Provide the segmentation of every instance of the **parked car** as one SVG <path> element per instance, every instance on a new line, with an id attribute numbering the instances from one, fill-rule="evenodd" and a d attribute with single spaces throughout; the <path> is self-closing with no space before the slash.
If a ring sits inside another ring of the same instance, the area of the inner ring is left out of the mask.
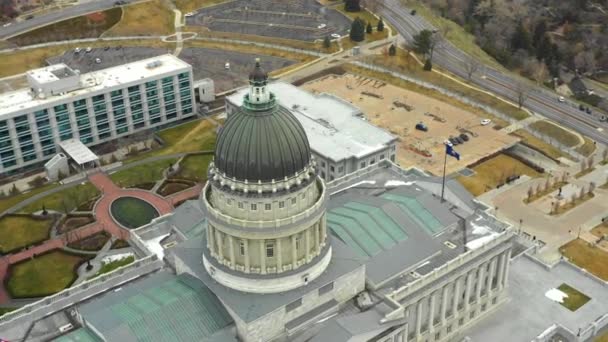
<path id="1" fill-rule="evenodd" d="M 30 20 L 34 18 L 34 16 L 33 15 L 29 15 L 25 17 L 25 20 Z"/>
<path id="2" fill-rule="evenodd" d="M 585 106 L 583 104 L 579 104 L 579 110 L 581 111 L 585 111 Z"/>
<path id="3" fill-rule="evenodd" d="M 76 47 L 74 50 L 74 54 L 75 53 L 77 54 L 81 52 L 81 48 L 80 47 Z"/>
<path id="4" fill-rule="evenodd" d="M 335 33 L 334 33 L 330 35 L 332 38 L 337 39 L 341 37 L 339 34 Z"/>
<path id="5" fill-rule="evenodd" d="M 417 15 L 415 14 L 417 13 L 415 9 L 414 9 L 413 10 L 412 9 L 410 13 L 413 17 L 413 15 Z"/>
<path id="6" fill-rule="evenodd" d="M 96 58 L 95 61 L 96 64 L 100 64 L 101 63 L 101 59 L 100 58 Z"/>
<path id="7" fill-rule="evenodd" d="M 104 51 L 107 51 L 111 48 L 109 46 L 105 46 L 104 49 Z"/>
<path id="8" fill-rule="evenodd" d="M 323 29 L 326 28 L 327 25 L 325 24 L 321 24 L 320 25 L 319 24 L 317 28 L 319 29 Z"/>
<path id="9" fill-rule="evenodd" d="M 586 107 L 586 110 L 585 110 L 587 114 L 592 114 L 592 110 L 588 107 Z"/>
<path id="10" fill-rule="evenodd" d="M 481 120 L 481 125 L 484 126 L 488 125 L 492 122 L 491 121 L 490 119 L 485 119 Z"/>
<path id="11" fill-rule="evenodd" d="M 3 23 L 3 27 L 7 27 L 11 25 L 13 23 L 9 22 L 4 24 Z"/>
<path id="12" fill-rule="evenodd" d="M 193 12 L 189 12 L 185 14 L 185 17 L 191 17 L 195 15 L 195 13 Z"/>
<path id="13" fill-rule="evenodd" d="M 465 141 L 469 141 L 469 138 L 467 134 L 462 133 L 461 135 L 460 133 L 460 137 L 463 141 L 467 142 Z"/>
<path id="14" fill-rule="evenodd" d="M 119 6 L 127 4 L 126 3 L 126 1 L 120 0 L 116 1 L 114 3 L 115 6 Z"/>
<path id="15" fill-rule="evenodd" d="M 428 125 L 427 127 L 424 123 L 420 122 L 415 125 L 415 129 L 418 130 L 426 132 L 428 131 Z"/>
<path id="16" fill-rule="evenodd" d="M 86 53 L 90 53 L 92 50 L 92 48 L 91 47 L 87 47 L 85 51 Z"/>
<path id="17" fill-rule="evenodd" d="M 564 101 L 565 103 L 565 98 L 563 96 L 559 96 L 558 99 L 558 101 L 563 103 Z"/>

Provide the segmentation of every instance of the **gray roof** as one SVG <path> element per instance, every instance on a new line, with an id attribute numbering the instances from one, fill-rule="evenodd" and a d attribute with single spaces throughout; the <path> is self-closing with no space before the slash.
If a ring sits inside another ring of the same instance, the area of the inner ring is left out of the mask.
<path id="1" fill-rule="evenodd" d="M 331 239 L 332 249 L 332 258 L 326 270 L 317 278 L 306 285 L 293 290 L 279 293 L 261 295 L 253 293 L 247 293 L 230 289 L 218 283 L 208 275 L 202 263 L 203 243 L 197 239 L 193 239 L 184 242 L 173 249 L 172 253 L 189 267 L 202 282 L 228 307 L 245 322 L 251 322 L 300 298 L 306 294 L 328 284 L 338 278 L 353 271 L 362 266 L 363 261 L 341 242 L 335 239 Z"/>
<path id="2" fill-rule="evenodd" d="M 119 341 L 123 342 L 156 340 L 163 341 L 210 341 L 213 334 L 232 324 L 232 319 L 219 301 L 207 287 L 195 278 L 186 274 L 176 276 L 166 272 L 160 272 L 142 279 L 134 281 L 119 290 L 115 290 L 80 306 L 79 311 L 86 322 L 102 335 L 108 341 Z"/>
<path id="3" fill-rule="evenodd" d="M 274 180 L 282 180 L 286 177 L 292 177 L 309 165 L 311 158 L 311 152 L 306 133 L 300 123 L 290 111 L 279 105 L 276 105 L 265 111 L 254 111 L 244 107 L 240 107 L 229 115 L 217 138 L 214 160 L 215 166 L 228 177 L 240 180 L 259 181 L 268 182 Z"/>
<path id="4" fill-rule="evenodd" d="M 67 334 L 53 340 L 53 341 L 58 342 L 99 342 L 103 341 L 99 338 L 91 331 L 86 328 L 80 328 L 70 332 Z"/>
<path id="5" fill-rule="evenodd" d="M 316 95 L 285 82 L 272 82 L 268 87 L 277 97 L 278 102 L 290 110 L 304 128 L 309 139 L 313 152 L 336 162 L 351 158 L 359 158 L 386 149 L 388 145 L 397 140 L 395 136 L 384 130 L 375 126 L 364 119 L 363 114 L 359 108 L 339 98 L 329 94 Z M 243 89 L 227 97 L 228 101 L 238 106 L 242 105 L 247 89 Z"/>

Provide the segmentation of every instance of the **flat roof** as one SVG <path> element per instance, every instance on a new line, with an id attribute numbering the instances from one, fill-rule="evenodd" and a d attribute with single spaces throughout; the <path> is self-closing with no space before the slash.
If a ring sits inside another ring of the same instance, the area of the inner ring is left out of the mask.
<path id="1" fill-rule="evenodd" d="M 366 121 L 363 114 L 359 108 L 337 97 L 325 93 L 316 95 L 285 82 L 274 82 L 269 84 L 269 88 L 276 96 L 279 103 L 291 111 L 303 126 L 307 134 L 311 147 L 314 152 L 334 161 L 339 161 L 351 158 L 359 158 L 380 151 L 398 138 Z M 244 88 L 226 98 L 236 106 L 242 106 L 244 95 L 248 92 L 248 88 Z"/>
<path id="2" fill-rule="evenodd" d="M 29 70 L 26 74 L 40 83 L 46 83 L 56 81 L 67 77 L 71 77 L 77 75 L 70 67 L 63 63 L 59 63 L 46 67 L 37 69 Z"/>
<path id="3" fill-rule="evenodd" d="M 80 75 L 80 79 L 83 87 L 65 94 L 56 96 L 48 96 L 45 98 L 33 97 L 29 89 L 25 88 L 0 94 L 0 118 L 16 111 L 42 106 L 52 103 L 62 101 L 68 101 L 74 97 L 102 90 L 106 88 L 130 84 L 144 79 L 165 74 L 173 71 L 190 67 L 189 64 L 170 54 L 166 54 L 126 64 L 84 74 Z M 44 78 L 47 82 L 53 80 L 53 77 L 58 77 L 51 71 L 57 71 L 66 66 L 61 64 L 58 66 L 51 66 L 32 70 L 27 73 L 45 75 Z"/>
<path id="4" fill-rule="evenodd" d="M 99 159 L 99 157 L 94 153 L 78 139 L 69 139 L 64 141 L 60 142 L 60 146 L 63 151 L 75 161 L 78 165 L 82 165 Z"/>

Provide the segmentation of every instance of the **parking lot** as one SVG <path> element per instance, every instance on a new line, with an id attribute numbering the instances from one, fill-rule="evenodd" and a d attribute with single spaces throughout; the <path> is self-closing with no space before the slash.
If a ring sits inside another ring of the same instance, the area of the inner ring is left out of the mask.
<path id="1" fill-rule="evenodd" d="M 314 0 L 236 0 L 200 10 L 186 20 L 187 25 L 204 26 L 213 31 L 229 32 L 292 39 L 310 41 L 321 39 L 332 34 L 345 35 L 350 27 L 350 20 L 336 10 L 324 7 Z"/>
<path id="2" fill-rule="evenodd" d="M 215 82 L 216 92 L 220 92 L 232 89 L 247 84 L 248 75 L 255 63 L 255 58 L 260 58 L 263 66 L 268 72 L 294 64 L 295 61 L 277 57 L 250 54 L 220 50 L 201 48 L 183 48 L 179 58 L 193 66 L 194 79 L 212 78 Z M 52 57 L 46 60 L 48 64 L 65 63 L 74 69 L 78 69 L 82 73 L 99 70 L 123 64 L 172 52 L 161 48 L 135 47 L 121 47 L 93 48 L 90 52 L 86 52 L 86 46 L 82 46 L 80 53 L 70 50 L 59 56 Z M 230 65 L 226 70 L 226 63 Z"/>
<path id="3" fill-rule="evenodd" d="M 484 158 L 511 146 L 519 140 L 492 128 L 493 124 L 482 125 L 481 118 L 460 108 L 442 102 L 433 98 L 379 81 L 352 74 L 340 76 L 331 75 L 308 83 L 303 86 L 307 90 L 319 93 L 330 93 L 342 98 L 360 108 L 370 122 L 389 131 L 400 139 L 397 154 L 397 162 L 406 167 L 416 166 L 438 175 L 442 175 L 445 149 L 444 143 L 446 139 L 464 134 L 469 140 L 453 147 L 461 156 L 460 161 L 448 157 L 447 174 L 455 172 Z M 424 131 L 414 128 L 420 122 L 429 130 Z"/>

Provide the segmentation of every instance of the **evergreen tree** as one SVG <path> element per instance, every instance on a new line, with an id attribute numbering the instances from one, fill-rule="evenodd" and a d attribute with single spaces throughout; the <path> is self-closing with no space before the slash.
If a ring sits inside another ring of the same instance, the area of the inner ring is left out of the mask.
<path id="1" fill-rule="evenodd" d="M 368 23 L 366 29 L 366 33 L 368 34 L 372 34 L 373 32 L 373 28 L 371 24 L 372 23 Z"/>
<path id="2" fill-rule="evenodd" d="M 326 49 L 331 47 L 331 42 L 329 36 L 325 36 L 324 40 L 323 41 L 323 47 L 326 48 Z"/>
<path id="3" fill-rule="evenodd" d="M 358 17 L 351 24 L 350 38 L 352 41 L 359 42 L 363 41 L 365 38 L 365 25 L 363 21 L 363 20 Z"/>
<path id="4" fill-rule="evenodd" d="M 378 23 L 377 24 L 377 31 L 379 32 L 383 32 L 384 30 L 384 24 L 382 19 L 379 19 Z"/>
<path id="5" fill-rule="evenodd" d="M 344 7 L 347 12 L 357 12 L 361 11 L 360 2 L 360 0 L 345 0 L 345 7 Z"/>
<path id="6" fill-rule="evenodd" d="M 432 63 L 430 59 L 430 58 L 426 60 L 424 65 L 423 70 L 427 71 L 431 71 L 432 69 Z"/>
<path id="7" fill-rule="evenodd" d="M 432 37 L 433 33 L 429 30 L 421 30 L 419 34 L 414 35 L 414 49 L 417 53 L 424 54 L 428 54 L 432 53 L 432 44 L 433 46 Z"/>
<path id="8" fill-rule="evenodd" d="M 395 56 L 397 51 L 395 46 L 396 45 L 392 44 L 391 45 L 389 48 L 388 52 L 389 56 Z"/>
<path id="9" fill-rule="evenodd" d="M 10 190 L 10 195 L 12 196 L 16 195 L 20 193 L 20 191 L 17 187 L 15 183 L 13 183 L 13 187 Z"/>
<path id="10" fill-rule="evenodd" d="M 530 51 L 532 46 L 532 41 L 530 35 L 528 31 L 521 22 L 520 22 L 512 36 L 511 41 L 511 47 L 512 51 L 515 51 L 521 49 L 526 51 Z"/>
<path id="11" fill-rule="evenodd" d="M 539 44 L 544 37 L 545 39 L 545 35 L 547 31 L 547 24 L 545 20 L 541 20 L 536 26 L 534 30 L 533 37 L 532 39 L 534 47 L 538 48 Z"/>

